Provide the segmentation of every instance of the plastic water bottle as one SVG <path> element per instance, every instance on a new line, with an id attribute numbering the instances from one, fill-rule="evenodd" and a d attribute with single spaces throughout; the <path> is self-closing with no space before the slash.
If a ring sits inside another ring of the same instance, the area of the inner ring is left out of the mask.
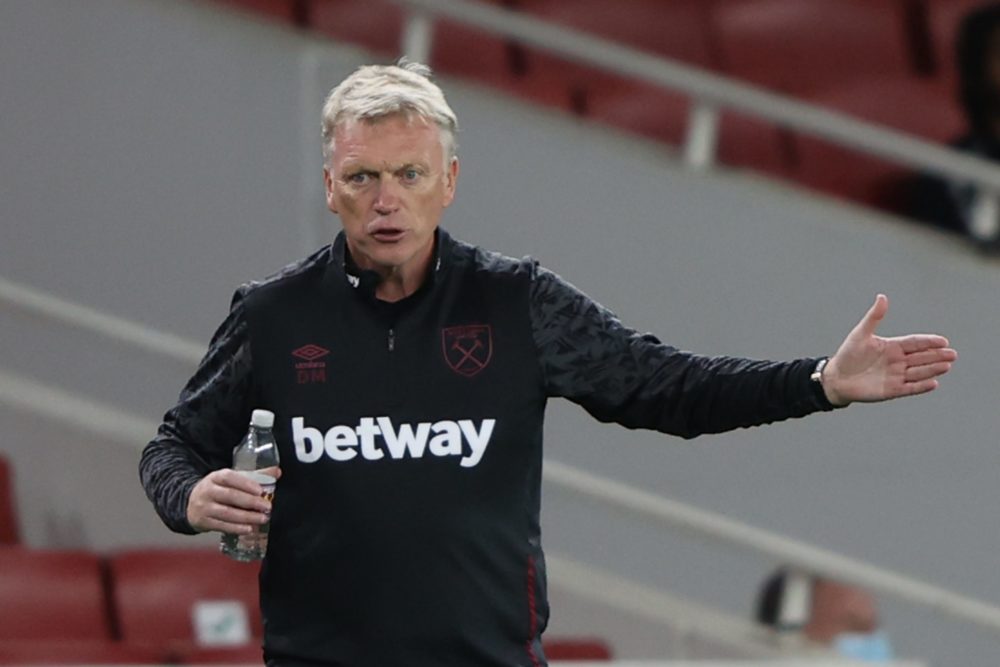
<path id="1" fill-rule="evenodd" d="M 263 496 L 269 501 L 273 500 L 279 462 L 278 450 L 272 430 L 274 419 L 273 411 L 258 409 L 253 411 L 248 432 L 239 445 L 234 449 L 233 462 L 233 469 L 251 478 L 263 487 Z M 251 533 L 243 535 L 223 534 L 220 547 L 222 553 L 236 560 L 247 562 L 262 559 L 266 553 L 270 521 L 255 527 Z"/>

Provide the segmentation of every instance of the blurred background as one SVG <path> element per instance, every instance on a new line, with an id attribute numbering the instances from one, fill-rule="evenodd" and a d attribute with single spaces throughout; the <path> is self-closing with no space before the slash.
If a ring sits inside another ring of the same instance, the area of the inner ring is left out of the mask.
<path id="1" fill-rule="evenodd" d="M 0 662 L 253 661 L 242 647 L 259 632 L 252 566 L 222 567 L 200 594 L 190 582 L 212 571 L 217 536 L 174 536 L 159 522 L 138 483 L 137 457 L 196 365 L 238 284 L 267 275 L 329 241 L 340 226 L 323 201 L 319 121 L 324 95 L 358 65 L 413 54 L 429 61 L 460 120 L 461 182 L 443 225 L 457 237 L 513 256 L 532 255 L 640 329 L 695 352 L 779 359 L 831 353 L 880 291 L 891 299 L 882 335 L 927 330 L 947 334 L 961 358 L 939 391 L 924 397 L 688 441 L 598 424 L 571 403 L 550 404 L 545 440 L 552 471 L 582 472 L 709 513 L 703 530 L 684 532 L 552 476 L 544 487 L 543 531 L 550 571 L 553 655 L 639 659 L 761 659 L 794 655 L 796 632 L 774 633 L 753 623 L 755 598 L 766 575 L 787 561 L 811 574 L 841 574 L 872 589 L 897 656 L 930 665 L 992 667 L 1000 654 L 1000 580 L 995 575 L 1000 545 L 995 345 L 1000 325 L 996 208 L 1000 171 L 991 164 L 993 109 L 977 114 L 969 103 L 994 104 L 992 32 L 976 32 L 983 64 L 962 70 L 954 51 L 964 16 L 988 3 L 953 0 L 528 0 L 411 3 L 368 0 L 3 0 L 0 4 L 0 194 L 3 236 L 0 245 L 0 499 Z M 244 633 L 235 639 L 201 637 L 190 605 L 221 599 L 243 604 Z M 756 550 L 710 526 L 747 526 L 817 550 L 804 554 L 784 544 Z M 984 604 L 962 619 L 940 609 L 968 597 Z M 175 619 L 166 592 L 184 589 L 186 597 Z M 91 607 L 63 610 L 63 604 L 88 597 Z M 472 6 L 465 20 L 453 8 Z"/>

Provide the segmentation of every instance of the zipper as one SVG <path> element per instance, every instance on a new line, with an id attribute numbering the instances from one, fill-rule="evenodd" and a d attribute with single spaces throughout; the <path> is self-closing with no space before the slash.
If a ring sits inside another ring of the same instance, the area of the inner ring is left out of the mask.
<path id="1" fill-rule="evenodd" d="M 395 345 L 395 333 L 393 328 L 390 328 L 388 332 L 388 338 L 387 343 L 388 351 L 393 353 Z"/>

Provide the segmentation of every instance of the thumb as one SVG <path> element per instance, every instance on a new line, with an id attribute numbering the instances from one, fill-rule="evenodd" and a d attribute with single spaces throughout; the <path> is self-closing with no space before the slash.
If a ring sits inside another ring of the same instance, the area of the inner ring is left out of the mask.
<path id="1" fill-rule="evenodd" d="M 870 308 L 862 319 L 858 326 L 858 332 L 866 336 L 873 336 L 881 323 L 888 310 L 888 298 L 883 294 L 878 294 L 874 303 Z"/>

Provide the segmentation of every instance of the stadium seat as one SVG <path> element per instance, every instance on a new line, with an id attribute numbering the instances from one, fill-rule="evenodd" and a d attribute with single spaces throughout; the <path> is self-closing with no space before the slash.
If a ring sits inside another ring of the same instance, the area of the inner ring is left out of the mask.
<path id="1" fill-rule="evenodd" d="M 943 143 L 955 137 L 962 127 L 961 115 L 952 99 L 941 94 L 940 88 L 931 82 L 872 79 L 838 87 L 810 97 L 810 102 L 837 110 L 870 122 L 909 133 L 936 143 Z M 898 210 L 900 206 L 898 187 L 913 170 L 904 165 L 883 160 L 810 136 L 798 135 L 796 139 L 796 152 L 799 163 L 796 178 L 807 186 L 845 198 L 891 210 Z"/>
<path id="2" fill-rule="evenodd" d="M 665 3 L 654 0 L 621 0 L 613 4 L 600 0 L 518 0 L 517 7 L 529 15 L 652 54 L 666 57 L 704 68 L 712 68 L 713 60 L 708 37 L 706 3 L 696 0 L 683 0 Z M 688 104 L 684 95 L 611 73 L 600 68 L 571 62 L 538 49 L 526 49 L 524 57 L 526 76 L 536 90 L 560 91 L 565 106 L 574 112 L 646 136 L 677 145 L 685 132 Z"/>
<path id="3" fill-rule="evenodd" d="M 15 546 L 7 546 L 0 549 L 0 640 L 111 640 L 111 629 L 100 561 L 97 555 L 84 551 L 54 551 L 32 550 Z"/>
<path id="4" fill-rule="evenodd" d="M 520 76 L 512 66 L 514 46 L 506 39 L 494 34 L 441 18 L 433 22 L 432 50 L 428 62 L 435 72 L 457 76 L 483 83 L 499 90 L 533 99 L 538 98 L 548 105 L 559 105 L 561 99 Z M 352 0 L 315 0 L 309 4 L 308 25 L 322 34 L 359 45 L 382 56 L 384 62 L 389 62 L 401 55 L 404 12 L 399 6 L 387 0 L 373 0 L 363 3 Z M 477 0 L 478 2 L 502 7 L 509 4 L 512 0 Z"/>
<path id="5" fill-rule="evenodd" d="M 712 34 L 717 46 L 722 70 L 731 76 L 772 89 L 795 95 L 828 88 L 862 76 L 897 77 L 906 78 L 914 75 L 906 12 L 902 2 L 862 0 L 715 0 L 711 5 Z"/>
<path id="6" fill-rule="evenodd" d="M 586 32 L 636 49 L 706 67 L 712 67 L 712 53 L 708 32 L 707 3 L 702 0 L 673 0 L 667 3 L 660 0 L 618 0 L 612 3 L 605 0 L 517 0 L 516 7 L 524 13 L 556 24 Z"/>
<path id="7" fill-rule="evenodd" d="M 733 111 L 722 111 L 720 123 L 717 152 L 717 161 L 724 165 L 742 168 L 750 168 L 769 175 L 787 178 L 792 176 L 796 167 L 794 137 L 791 131 L 758 117 L 749 116 Z"/>
<path id="8" fill-rule="evenodd" d="M 0 640 L 0 665 L 56 665 L 87 664 L 91 665 L 114 664 L 163 664 L 167 659 L 166 655 L 152 647 L 134 646 L 108 640 L 81 641 L 63 640 L 6 641 Z"/>
<path id="9" fill-rule="evenodd" d="M 608 661 L 612 659 L 611 649 L 605 641 L 595 638 L 580 638 L 561 637 L 543 640 L 543 645 L 546 656 L 550 661 Z"/>
<path id="10" fill-rule="evenodd" d="M 319 32 L 333 38 L 362 46 L 392 59 L 400 55 L 401 36 L 403 21 L 403 11 L 399 6 L 387 0 L 368 0 L 361 2 L 354 0 L 313 0 L 308 7 L 308 25 Z"/>
<path id="11" fill-rule="evenodd" d="M 261 618 L 258 601 L 258 564 L 238 563 L 225 557 L 213 549 L 176 549 L 163 548 L 123 551 L 109 557 L 110 586 L 121 638 L 129 643 L 192 647 L 199 640 L 194 614 L 207 603 L 233 605 L 245 615 L 249 626 L 249 643 L 255 643 L 262 634 Z"/>
<path id="12" fill-rule="evenodd" d="M 0 545 L 14 545 L 20 543 L 19 526 L 13 483 L 13 473 L 8 460 L 0 453 Z"/>
<path id="13" fill-rule="evenodd" d="M 256 644 L 250 646 L 223 648 L 211 648 L 197 647 L 179 651 L 172 656 L 172 661 L 178 664 L 196 665 L 213 664 L 239 664 L 244 665 L 262 662 L 262 648 Z"/>

